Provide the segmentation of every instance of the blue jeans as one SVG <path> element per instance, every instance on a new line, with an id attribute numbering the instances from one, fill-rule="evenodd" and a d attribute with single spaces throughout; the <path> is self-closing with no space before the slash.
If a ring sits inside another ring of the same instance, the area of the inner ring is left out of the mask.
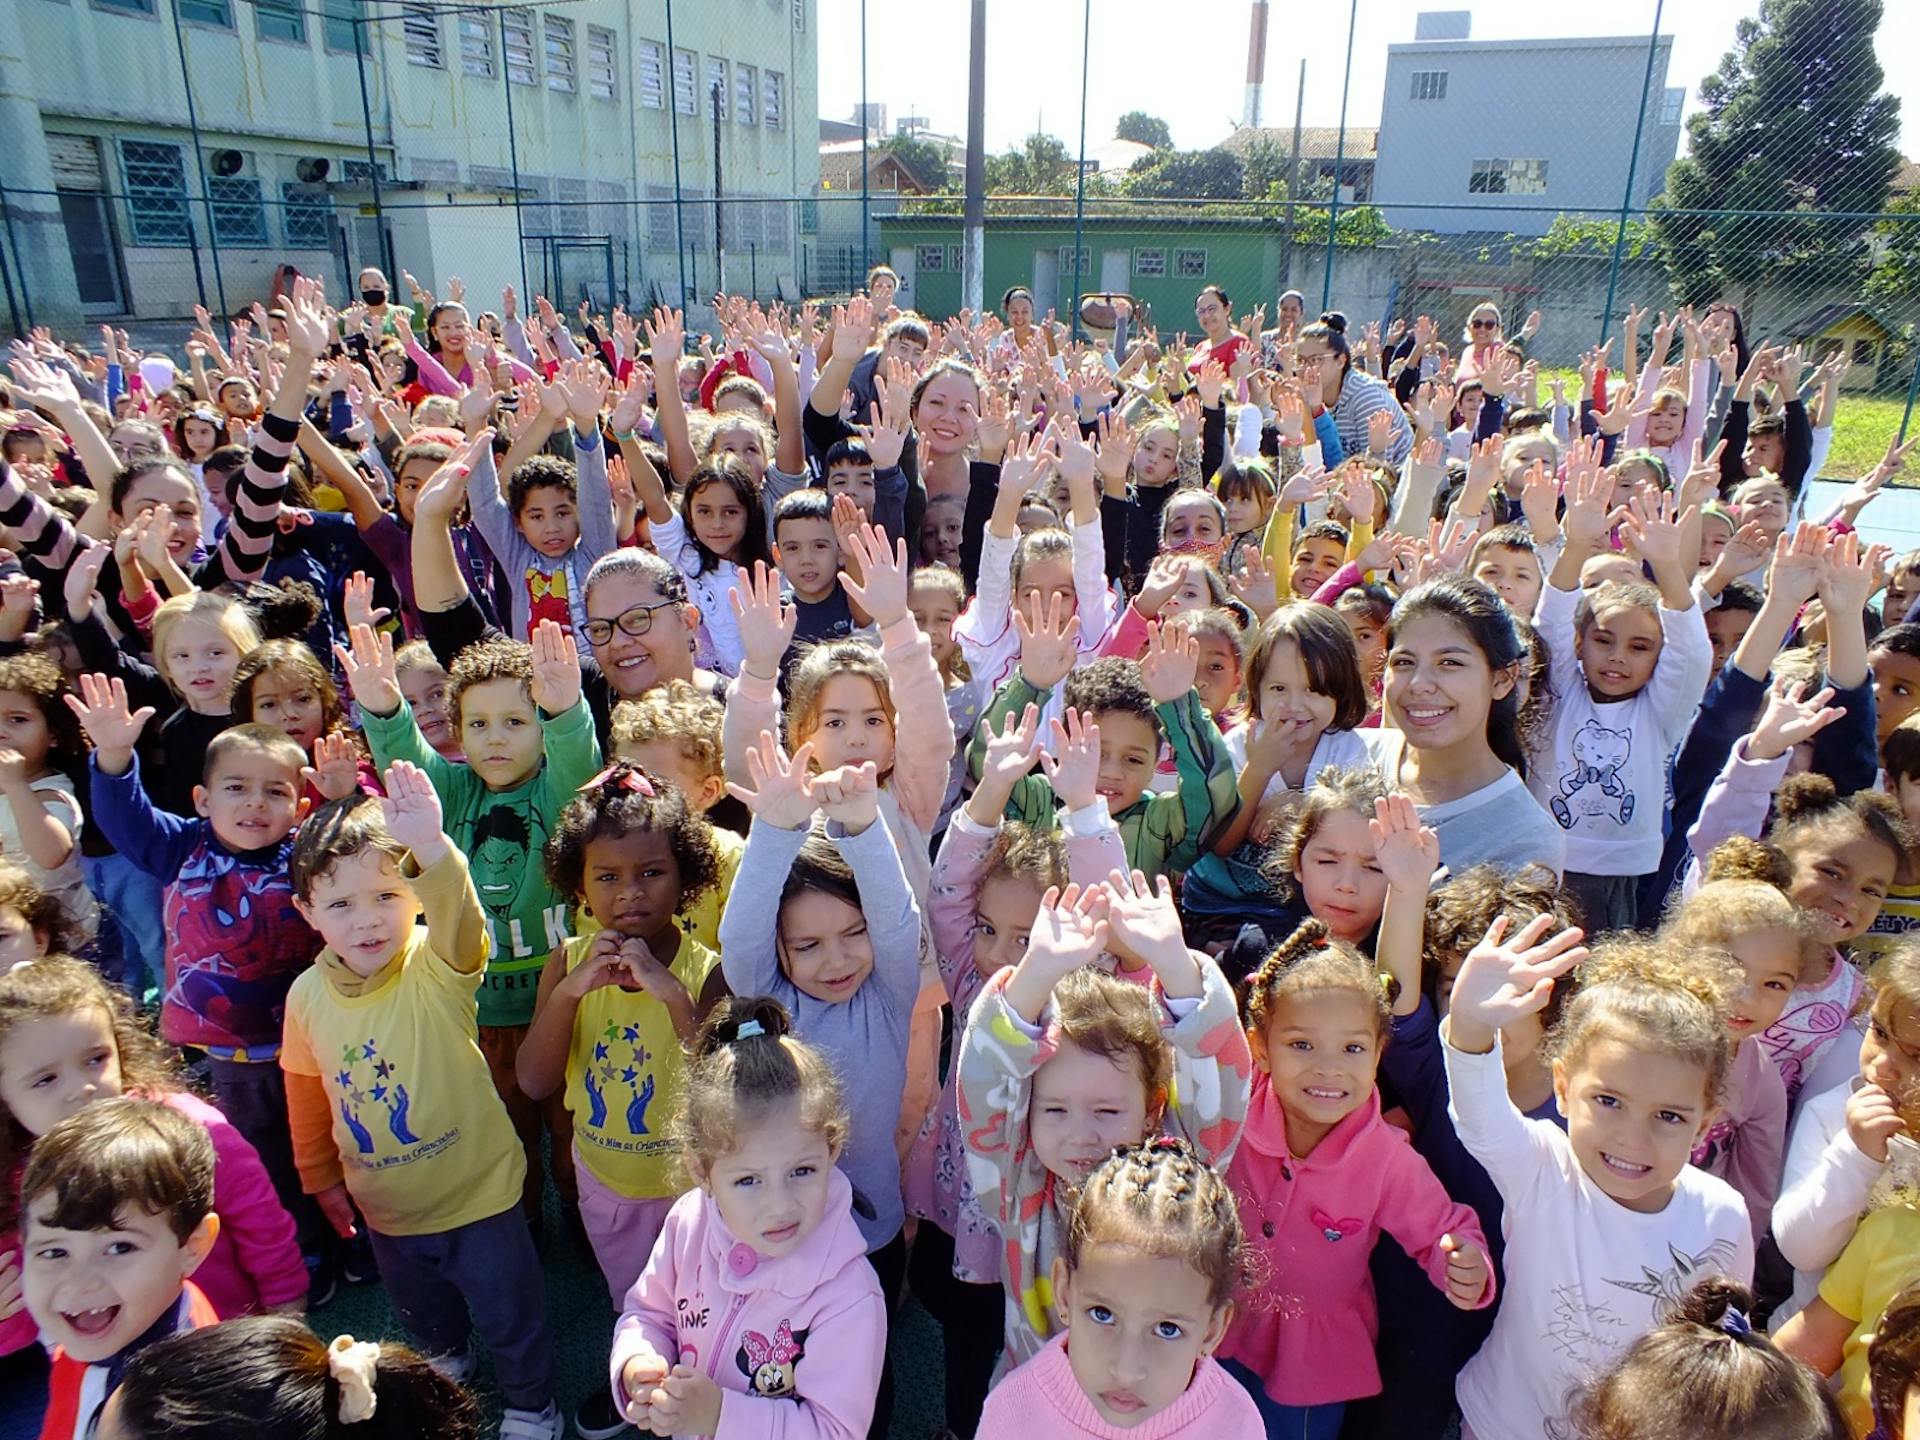
<path id="1" fill-rule="evenodd" d="M 82 868 L 88 886 L 103 909 L 102 940 L 106 941 L 106 919 L 110 916 L 120 941 L 120 982 L 139 1005 L 149 989 L 164 989 L 165 932 L 163 915 L 164 885 L 121 854 L 103 856 L 83 857 Z"/>
<path id="2" fill-rule="evenodd" d="M 1234 1360 L 1224 1360 L 1220 1363 L 1250 1394 L 1263 1421 L 1268 1440 L 1338 1440 L 1346 1406 L 1345 1401 L 1311 1406 L 1288 1406 L 1276 1404 L 1268 1396 L 1261 1381 L 1250 1369 Z"/>

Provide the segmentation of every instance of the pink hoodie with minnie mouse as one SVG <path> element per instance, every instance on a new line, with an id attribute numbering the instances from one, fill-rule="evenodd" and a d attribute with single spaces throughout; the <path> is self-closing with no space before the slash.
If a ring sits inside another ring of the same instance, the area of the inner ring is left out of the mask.
<path id="1" fill-rule="evenodd" d="M 623 1408 L 630 1398 L 620 1379 L 628 1360 L 647 1355 L 701 1369 L 726 1392 L 714 1440 L 861 1440 L 871 1424 L 887 1338 L 886 1310 L 864 1240 L 853 1219 L 851 1183 L 835 1168 L 825 1217 L 793 1252 L 773 1260 L 733 1236 L 705 1188 L 694 1188 L 676 1201 L 646 1266 L 628 1294 L 614 1337 L 610 1369 L 613 1392 Z"/>

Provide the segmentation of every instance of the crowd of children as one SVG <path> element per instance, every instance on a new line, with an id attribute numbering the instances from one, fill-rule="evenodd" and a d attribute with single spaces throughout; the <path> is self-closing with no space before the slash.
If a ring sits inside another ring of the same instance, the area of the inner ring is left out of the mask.
<path id="1" fill-rule="evenodd" d="M 1429 315 L 1358 330 L 1282 296 L 1274 329 L 1208 284 L 1195 299 L 1196 346 L 1120 299 L 1109 330 L 1076 339 L 1016 286 L 995 315 L 918 316 L 885 266 L 830 313 L 716 295 L 704 334 L 679 314 L 469 312 L 457 280 L 403 308 L 377 269 L 342 307 L 306 278 L 222 330 L 202 310 L 181 370 L 124 342 L 16 341 L 0 416 L 0 1436 L 60 1440 L 480 1436 L 476 1352 L 490 1354 L 500 1440 L 649 1434 L 847 1440 L 905 1434 L 892 1341 L 910 1296 L 940 1333 L 942 1436 L 1813 1440 L 1906 1435 L 1920 1385 L 1920 940 L 1920 557 L 1864 542 L 1854 523 L 1906 459 L 1898 443 L 1826 513 L 1812 513 L 1847 361 L 1750 340 L 1734 306 L 1627 316 L 1621 374 L 1603 345 L 1555 380 L 1491 303 L 1473 305 L 1456 356 Z M 543 1256 L 566 1243 L 590 1250 L 617 1318 L 603 1386 L 562 1396 Z M 335 1286 L 379 1281 L 396 1333 L 328 1339 Z M 568 1235 L 544 1233 L 549 1182 Z"/>

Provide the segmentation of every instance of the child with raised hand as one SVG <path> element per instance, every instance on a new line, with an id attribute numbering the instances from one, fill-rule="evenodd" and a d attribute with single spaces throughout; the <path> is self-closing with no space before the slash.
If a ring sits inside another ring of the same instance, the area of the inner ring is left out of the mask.
<path id="1" fill-rule="evenodd" d="M 1084 886 L 1126 864 L 1117 829 L 1093 802 L 1099 752 L 1098 730 L 1069 710 L 1065 726 L 1056 721 L 1051 754 L 1037 748 L 1039 709 L 1032 705 L 990 738 L 979 785 L 950 823 L 935 862 L 929 919 L 936 954 L 961 1041 L 975 1001 L 990 977 L 1018 961 L 1035 924 L 1044 894 L 1076 880 Z M 946 1422 L 956 1435 L 973 1433 L 998 1354 L 1004 1310 L 997 1238 L 972 1193 L 959 1121 L 957 1067 L 950 1067 L 937 1109 L 909 1157 L 905 1179 L 908 1212 L 923 1219 L 913 1246 L 908 1280 L 941 1327 L 946 1369 Z M 1046 766 L 1069 809 L 1062 830 L 1034 829 L 1002 818 L 1011 787 L 1038 762 Z"/>
<path id="2" fill-rule="evenodd" d="M 911 575 L 908 606 L 917 626 L 927 638 L 946 699 L 950 723 L 956 738 L 973 734 L 986 698 L 974 680 L 954 636 L 954 626 L 966 603 L 965 583 L 958 571 L 943 564 L 921 564 Z M 964 744 L 956 744 L 950 764 L 947 790 L 935 826 L 936 836 L 945 829 L 948 818 L 963 798 L 969 778 Z"/>
<path id="3" fill-rule="evenodd" d="M 25 1259 L 21 1284 L 26 1307 L 52 1357 L 41 1435 L 44 1440 L 92 1440 L 102 1405 L 107 1403 L 127 1362 L 148 1345 L 173 1332 L 215 1325 L 219 1318 L 190 1278 L 204 1263 L 221 1225 L 213 1203 L 215 1156 L 207 1132 L 175 1110 L 150 1100 L 108 1099 L 57 1123 L 39 1139 L 20 1179 L 19 1200 Z"/>
<path id="4" fill-rule="evenodd" d="M 988 703 L 970 753 L 971 764 L 984 752 L 981 734 L 1036 703 L 1044 716 L 1058 701 L 1101 729 L 1101 762 L 1096 793 L 1120 830 L 1131 867 L 1153 874 L 1181 874 L 1193 864 L 1219 826 L 1230 821 L 1240 805 L 1232 754 L 1194 688 L 1199 656 L 1198 641 L 1183 627 L 1149 623 L 1146 655 L 1138 662 L 1108 656 L 1075 669 L 1074 621 L 1056 595 L 1048 608 L 1030 599 L 1015 620 L 1021 636 L 1021 666 Z M 1034 826 L 1055 824 L 1057 798 L 1047 778 L 1030 774 L 1017 782 L 1007 815 Z M 1163 736 L 1172 748 L 1181 785 L 1175 792 L 1149 793 Z"/>
<path id="5" fill-rule="evenodd" d="M 481 1440 L 481 1423 L 478 1403 L 420 1355 L 399 1344 L 360 1342 L 345 1334 L 325 1343 L 299 1320 L 260 1316 L 181 1333 L 156 1342 L 134 1357 L 100 1417 L 97 1440 L 222 1440 L 243 1433 L 269 1440 L 410 1440 L 429 1433 L 439 1440 Z"/>
<path id="6" fill-rule="evenodd" d="M 1369 957 L 1309 919 L 1275 949 L 1246 983 L 1242 994 L 1255 1073 L 1245 1129 L 1228 1173 L 1250 1243 L 1263 1262 L 1266 1303 L 1248 1306 L 1226 1335 L 1221 1361 L 1251 1393 L 1271 1434 L 1337 1436 L 1347 1403 L 1378 1392 L 1380 1379 L 1372 1357 L 1377 1325 L 1369 1258 L 1382 1230 L 1394 1238 L 1459 1309 L 1476 1309 L 1492 1302 L 1493 1278 L 1479 1221 L 1469 1207 L 1452 1202 L 1425 1162 L 1382 1117 L 1376 1077 L 1390 1017 L 1390 994 Z"/>
<path id="7" fill-rule="evenodd" d="M 1659 1327 L 1641 1336 L 1615 1364 L 1586 1384 L 1573 1400 L 1566 1431 L 1571 1440 L 1663 1440 L 1683 1433 L 1704 1440 L 1841 1440 L 1847 1433 L 1832 1399 L 1809 1371 L 1770 1342 L 1751 1318 L 1755 1303 L 1747 1288 L 1710 1276 L 1673 1301 Z M 1884 1433 L 1898 1440 L 1899 1430 L 1887 1427 Z"/>
<path id="8" fill-rule="evenodd" d="M 883 1375 L 888 1303 L 866 1260 L 866 1241 L 856 1221 L 856 1195 L 839 1161 L 849 1143 L 850 1119 L 835 1061 L 794 1034 L 786 1010 L 773 998 L 749 996 L 723 999 L 690 1047 L 685 1093 L 671 1129 L 695 1186 L 675 1201 L 651 1256 L 625 1299 L 610 1358 L 610 1385 L 618 1409 L 631 1424 L 658 1434 L 753 1436 L 779 1434 L 852 1440 L 869 1432 Z"/>
<path id="9" fill-rule="evenodd" d="M 500 637 L 470 646 L 456 659 L 451 674 L 452 700 L 467 761 L 456 765 L 431 748 L 421 735 L 398 683 L 391 636 L 356 627 L 351 651 L 339 650 L 377 764 L 404 760 L 428 774 L 446 810 L 449 832 L 467 858 L 493 940 L 478 1001 L 481 1047 L 526 1154 L 526 1207 L 530 1218 L 540 1214 L 540 1143 L 543 1109 L 518 1089 L 514 1061 L 533 1020 L 539 978 L 549 955 L 568 939 L 573 896 L 556 889 L 540 867 L 527 864 L 527 855 L 551 834 L 565 806 L 601 765 L 592 716 L 583 697 L 575 643 L 555 621 L 542 620 L 531 647 Z M 555 1096 L 543 1108 L 547 1127 L 559 1141 L 552 1164 L 557 1188 L 571 1199 L 565 1107 Z"/>
<path id="10" fill-rule="evenodd" d="M 1568 1394 L 1658 1323 L 1671 1299 L 1712 1273 L 1748 1284 L 1753 1266 L 1752 1232 L 1743 1201 L 1728 1183 L 1687 1164 L 1693 1146 L 1712 1118 L 1731 1058 L 1726 1041 L 1726 995 L 1739 985 L 1730 962 L 1677 954 L 1668 946 L 1628 941 L 1586 963 L 1581 982 L 1549 1040 L 1556 1097 L 1568 1128 L 1523 1118 L 1509 1095 L 1501 1054 L 1501 1032 L 1544 1007 L 1561 977 L 1586 958 L 1579 929 L 1550 934 L 1554 917 L 1542 914 L 1511 935 L 1506 917 L 1497 919 L 1460 968 L 1443 1031 L 1451 1113 L 1463 1144 L 1486 1168 L 1505 1202 L 1506 1290 L 1490 1337 L 1459 1377 L 1463 1426 L 1480 1440 L 1533 1440 L 1565 1413 Z"/>
<path id="11" fill-rule="evenodd" d="M 1743 984 L 1732 1000 L 1727 1019 L 1734 1052 L 1718 1115 L 1695 1145 L 1692 1163 L 1731 1182 L 1746 1201 L 1757 1245 L 1766 1236 L 1780 1183 L 1787 1140 L 1788 1100 L 1785 1084 L 1761 1038 L 1779 1019 L 1799 986 L 1824 979 L 1830 963 L 1828 948 L 1782 891 L 1792 873 L 1783 853 L 1736 839 L 1718 850 L 1709 865 L 1708 882 L 1677 905 L 1659 934 L 1685 951 L 1719 951 L 1730 954 L 1742 972 Z"/>
<path id="12" fill-rule="evenodd" d="M 989 979 L 971 1014 L 959 1056 L 959 1114 L 971 1181 L 983 1214 L 1001 1236 L 1000 1277 L 1006 1292 L 1004 1370 L 1034 1357 L 1057 1327 L 1049 1296 L 1054 1258 L 1061 1252 L 1069 1195 L 1117 1145 L 1137 1143 L 1166 1127 L 1183 1135 L 1209 1163 L 1222 1167 L 1232 1155 L 1247 1104 L 1251 1059 L 1225 977 L 1210 959 L 1187 948 L 1166 879 L 1155 890 L 1140 874 L 1115 871 L 1105 885 L 1047 890 L 1020 960 Z M 1153 984 L 1143 987 L 1090 968 L 1108 949 L 1153 971 Z"/>
<path id="13" fill-rule="evenodd" d="M 1920 947 L 1908 940 L 1888 951 L 1875 965 L 1873 993 L 1854 1074 L 1805 1099 L 1794 1122 L 1772 1228 L 1783 1257 L 1796 1268 L 1792 1297 L 1776 1314 L 1782 1320 L 1814 1299 L 1826 1271 L 1846 1247 L 1874 1189 L 1887 1172 L 1894 1137 L 1920 1134 Z"/>
<path id="14" fill-rule="evenodd" d="M 476 1040 L 475 1007 L 489 952 L 487 921 L 461 851 L 444 829 L 442 805 L 427 774 L 403 760 L 385 770 L 385 797 L 352 796 L 324 807 L 301 828 L 292 863 L 296 902 L 327 945 L 289 994 L 281 1066 L 287 1073 L 288 1112 L 303 1184 L 342 1236 L 355 1233 L 354 1208 L 362 1215 L 393 1308 L 423 1349 L 463 1380 L 473 1369 L 468 1335 L 476 1322 L 493 1356 L 505 1408 L 501 1432 L 505 1440 L 559 1440 L 565 1421 L 553 1399 L 554 1367 L 539 1262 L 520 1206 L 525 1162 Z"/>
<path id="15" fill-rule="evenodd" d="M 307 645 L 289 640 L 271 640 L 248 652 L 234 671 L 231 708 L 236 723 L 263 723 L 280 729 L 301 746 L 310 759 L 304 796 L 314 807 L 358 790 L 377 793 L 377 774 L 353 732 L 332 677 Z"/>
<path id="16" fill-rule="evenodd" d="M 1032 1434 L 1105 1440 L 1146 1432 L 1167 1440 L 1256 1440 L 1268 1433 L 1248 1396 L 1212 1358 L 1236 1312 L 1235 1297 L 1245 1282 L 1248 1261 L 1243 1231 L 1231 1191 L 1184 1140 L 1158 1139 L 1116 1150 L 1082 1185 L 1050 1279 L 1061 1330 L 1036 1357 L 1009 1375 L 989 1399 L 976 1440 L 1014 1440 Z"/>
<path id="17" fill-rule="evenodd" d="M 473 523 L 510 579 L 508 635 L 531 640 L 538 625 L 551 620 L 570 636 L 585 623 L 585 577 L 597 559 L 619 547 L 599 417 L 610 381 L 604 367 L 576 360 L 558 380 L 572 425 L 574 463 L 535 456 L 505 476 L 505 495 L 490 446 L 479 449 L 466 480 Z"/>
<path id="18" fill-rule="evenodd" d="M 1551 746 L 1535 757 L 1528 783 L 1567 835 L 1566 883 L 1593 932 L 1634 927 L 1640 877 L 1652 873 L 1660 862 L 1667 759 L 1686 732 L 1711 664 L 1711 644 L 1691 587 L 1697 543 L 1696 511 L 1681 513 L 1671 496 L 1608 512 L 1613 477 L 1590 458 L 1569 472 L 1563 528 L 1566 543 L 1541 596 L 1535 623 L 1552 659 L 1551 684 L 1558 701 Z M 1617 523 L 1656 576 L 1656 585 L 1606 585 L 1588 596 L 1579 587 L 1581 565 L 1607 548 L 1610 528 Z"/>
<path id="19" fill-rule="evenodd" d="M 856 1217 L 886 1294 L 894 1294 L 906 1262 L 898 1132 L 909 1075 L 909 1035 L 921 991 L 922 917 L 903 868 L 898 844 L 881 818 L 876 768 L 872 759 L 813 774 L 814 742 L 808 741 L 789 758 L 770 731 L 746 754 L 753 788 L 729 787 L 755 816 L 720 925 L 726 985 L 736 994 L 771 994 L 791 1009 L 796 1032 L 823 1052 L 849 1084 L 853 1121 L 841 1163 L 853 1185 Z M 879 1413 L 888 1415 L 890 1397 L 883 1387 Z"/>
<path id="20" fill-rule="evenodd" d="M 83 818 L 72 781 L 61 767 L 82 763 L 85 753 L 78 727 L 63 698 L 68 692 L 60 667 L 44 656 L 28 653 L 0 658 L 0 853 L 24 870 L 28 878 L 57 899 L 66 914 L 66 927 L 82 946 L 93 938 L 98 909 L 82 870 L 80 846 Z"/>
<path id="21" fill-rule="evenodd" d="M 36 1369 L 44 1392 L 44 1359 L 36 1366 L 35 1330 L 20 1297 L 19 1215 L 14 1186 L 34 1139 L 94 1103 L 129 1094 L 166 1104 L 206 1131 L 215 1152 L 214 1198 L 223 1222 L 198 1280 L 216 1312 L 224 1317 L 274 1309 L 298 1314 L 305 1306 L 309 1282 L 290 1222 L 255 1151 L 216 1109 L 180 1087 L 172 1056 L 142 1029 L 125 994 L 109 986 L 91 966 L 57 956 L 16 965 L 0 978 L 0 1177 L 0 1309 L 0 1372 L 12 1375 L 4 1392 L 24 1405 Z"/>

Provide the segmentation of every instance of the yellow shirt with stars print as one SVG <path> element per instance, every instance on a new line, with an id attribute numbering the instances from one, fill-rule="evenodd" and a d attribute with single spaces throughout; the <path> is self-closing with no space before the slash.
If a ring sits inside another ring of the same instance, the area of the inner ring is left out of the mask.
<path id="1" fill-rule="evenodd" d="M 686 1069 L 685 1055 L 667 1008 L 647 994 L 607 984 L 583 997 L 575 1013 L 567 1072 L 566 1104 L 573 1117 L 575 1153 L 594 1177 L 616 1193 L 632 1199 L 669 1198 L 688 1189 L 678 1150 L 667 1131 L 682 1091 Z M 696 1001 L 720 960 L 717 952 L 684 933 L 670 970 Z M 568 974 L 585 959 L 592 936 L 568 940 L 564 958 Z"/>

